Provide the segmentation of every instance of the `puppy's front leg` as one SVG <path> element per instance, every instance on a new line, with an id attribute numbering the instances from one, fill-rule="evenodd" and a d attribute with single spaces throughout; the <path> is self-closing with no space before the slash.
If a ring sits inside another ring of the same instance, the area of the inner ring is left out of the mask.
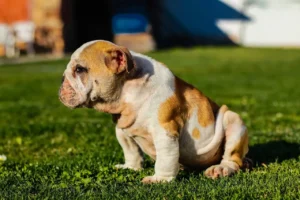
<path id="1" fill-rule="evenodd" d="M 144 183 L 170 182 L 170 181 L 174 179 L 178 173 L 179 169 L 179 144 L 178 137 L 174 137 L 169 135 L 165 132 L 160 132 L 153 135 L 154 139 L 154 143 L 156 150 L 156 151 L 155 175 L 146 177 L 141 181 Z"/>
<path id="2" fill-rule="evenodd" d="M 125 164 L 118 164 L 114 167 L 118 168 L 129 169 L 137 170 L 142 169 L 143 159 L 143 154 L 138 145 L 132 138 L 127 135 L 126 134 L 122 129 L 116 128 L 116 134 L 118 141 L 121 146 L 122 147 L 125 159 Z"/>

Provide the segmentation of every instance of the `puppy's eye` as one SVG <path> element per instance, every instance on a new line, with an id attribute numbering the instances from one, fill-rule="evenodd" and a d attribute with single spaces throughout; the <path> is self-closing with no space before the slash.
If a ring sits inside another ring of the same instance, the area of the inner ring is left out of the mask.
<path id="1" fill-rule="evenodd" d="M 83 67 L 80 65 L 76 65 L 75 72 L 78 73 L 82 73 L 87 72 L 87 68 Z"/>

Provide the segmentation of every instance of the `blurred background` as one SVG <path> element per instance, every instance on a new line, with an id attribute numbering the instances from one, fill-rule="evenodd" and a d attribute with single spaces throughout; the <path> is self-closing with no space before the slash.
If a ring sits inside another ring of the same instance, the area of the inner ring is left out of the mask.
<path id="1" fill-rule="evenodd" d="M 0 0 L 0 57 L 15 58 L 22 56 L 50 55 L 60 57 L 70 53 L 87 41 L 98 39 L 108 40 L 127 47 L 132 50 L 143 53 L 166 48 L 177 47 L 188 47 L 206 45 L 238 45 L 248 47 L 300 47 L 300 0 L 108 0 L 94 1 L 72 0 Z"/>

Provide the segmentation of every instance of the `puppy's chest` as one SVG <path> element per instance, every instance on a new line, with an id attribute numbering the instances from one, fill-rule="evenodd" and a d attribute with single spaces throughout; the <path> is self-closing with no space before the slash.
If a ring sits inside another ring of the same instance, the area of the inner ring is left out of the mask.
<path id="1" fill-rule="evenodd" d="M 132 126 L 124 130 L 124 134 L 127 134 L 127 136 L 131 137 L 139 146 L 143 152 L 144 152 L 152 158 L 155 159 L 156 157 L 156 153 L 154 144 L 153 140 L 152 135 L 148 130 L 147 126 L 144 124 L 138 124 L 136 123 Z"/>

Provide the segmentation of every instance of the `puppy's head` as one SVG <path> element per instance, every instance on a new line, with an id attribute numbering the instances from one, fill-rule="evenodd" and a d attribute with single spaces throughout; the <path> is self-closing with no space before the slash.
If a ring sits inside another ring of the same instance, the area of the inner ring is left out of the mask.
<path id="1" fill-rule="evenodd" d="M 70 108 L 85 107 L 92 107 L 97 103 L 109 103 L 117 100 L 121 94 L 122 86 L 128 75 L 134 68 L 134 61 L 128 49 L 116 45 L 110 42 L 98 40 L 90 42 L 84 44 L 73 53 L 65 71 L 64 70 L 63 79 L 59 92 L 59 97 L 62 103 Z"/>

